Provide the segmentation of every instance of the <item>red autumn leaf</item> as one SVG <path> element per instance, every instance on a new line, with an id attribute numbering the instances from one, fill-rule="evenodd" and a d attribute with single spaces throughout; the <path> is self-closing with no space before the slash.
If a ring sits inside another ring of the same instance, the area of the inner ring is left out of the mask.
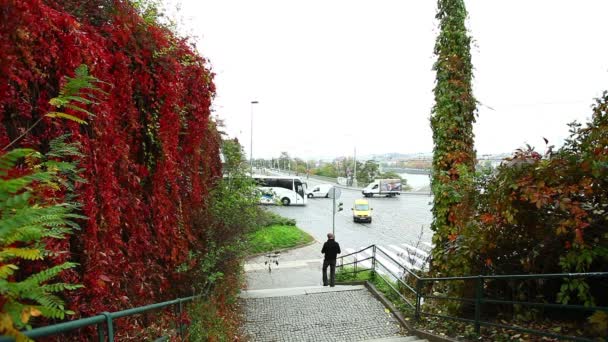
<path id="1" fill-rule="evenodd" d="M 489 224 L 489 223 L 493 223 L 495 219 L 494 215 L 493 215 L 489 213 L 485 213 L 480 216 L 480 220 L 484 223 Z"/>
<path id="2" fill-rule="evenodd" d="M 576 230 L 575 228 L 575 234 L 576 238 L 575 239 L 577 243 L 582 244 L 584 242 L 583 239 L 583 235 L 581 229 L 577 228 Z"/>

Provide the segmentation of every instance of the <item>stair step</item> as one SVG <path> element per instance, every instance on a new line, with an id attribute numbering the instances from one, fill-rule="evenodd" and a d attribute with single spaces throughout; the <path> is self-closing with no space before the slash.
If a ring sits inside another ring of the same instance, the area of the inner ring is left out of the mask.
<path id="1" fill-rule="evenodd" d="M 394 336 L 390 337 L 375 339 L 360 341 L 361 342 L 427 342 L 429 341 L 425 339 L 421 339 L 416 336 Z"/>

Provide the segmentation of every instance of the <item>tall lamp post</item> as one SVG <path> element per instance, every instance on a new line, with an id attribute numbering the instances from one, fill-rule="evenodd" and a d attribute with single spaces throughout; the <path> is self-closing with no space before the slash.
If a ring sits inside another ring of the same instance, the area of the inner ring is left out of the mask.
<path id="1" fill-rule="evenodd" d="M 255 100 L 251 102 L 251 116 L 250 135 L 250 172 L 252 177 L 253 175 L 253 153 L 252 155 L 253 147 L 253 112 L 254 104 L 258 104 L 259 102 Z"/>
<path id="2" fill-rule="evenodd" d="M 354 173 L 352 185 L 355 187 L 357 187 L 358 186 L 357 181 L 357 167 L 356 150 L 356 146 L 354 149 Z"/>

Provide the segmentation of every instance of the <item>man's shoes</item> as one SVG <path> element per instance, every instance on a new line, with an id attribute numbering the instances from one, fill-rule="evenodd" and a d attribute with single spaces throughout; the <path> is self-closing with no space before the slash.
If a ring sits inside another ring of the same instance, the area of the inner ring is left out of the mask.
<path id="1" fill-rule="evenodd" d="M 328 284 L 323 284 L 323 286 L 328 286 Z"/>
<path id="2" fill-rule="evenodd" d="M 335 285 L 330 285 L 330 287 L 335 287 Z"/>

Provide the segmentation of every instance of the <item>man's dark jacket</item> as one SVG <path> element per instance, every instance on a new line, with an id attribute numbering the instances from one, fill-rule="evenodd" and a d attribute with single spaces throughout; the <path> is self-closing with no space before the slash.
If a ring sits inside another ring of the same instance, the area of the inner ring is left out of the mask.
<path id="1" fill-rule="evenodd" d="M 324 253 L 324 259 L 327 260 L 335 260 L 337 256 L 337 254 L 341 253 L 340 247 L 338 243 L 334 240 L 333 239 L 329 239 L 329 240 L 325 242 L 322 248 L 322 253 Z"/>

